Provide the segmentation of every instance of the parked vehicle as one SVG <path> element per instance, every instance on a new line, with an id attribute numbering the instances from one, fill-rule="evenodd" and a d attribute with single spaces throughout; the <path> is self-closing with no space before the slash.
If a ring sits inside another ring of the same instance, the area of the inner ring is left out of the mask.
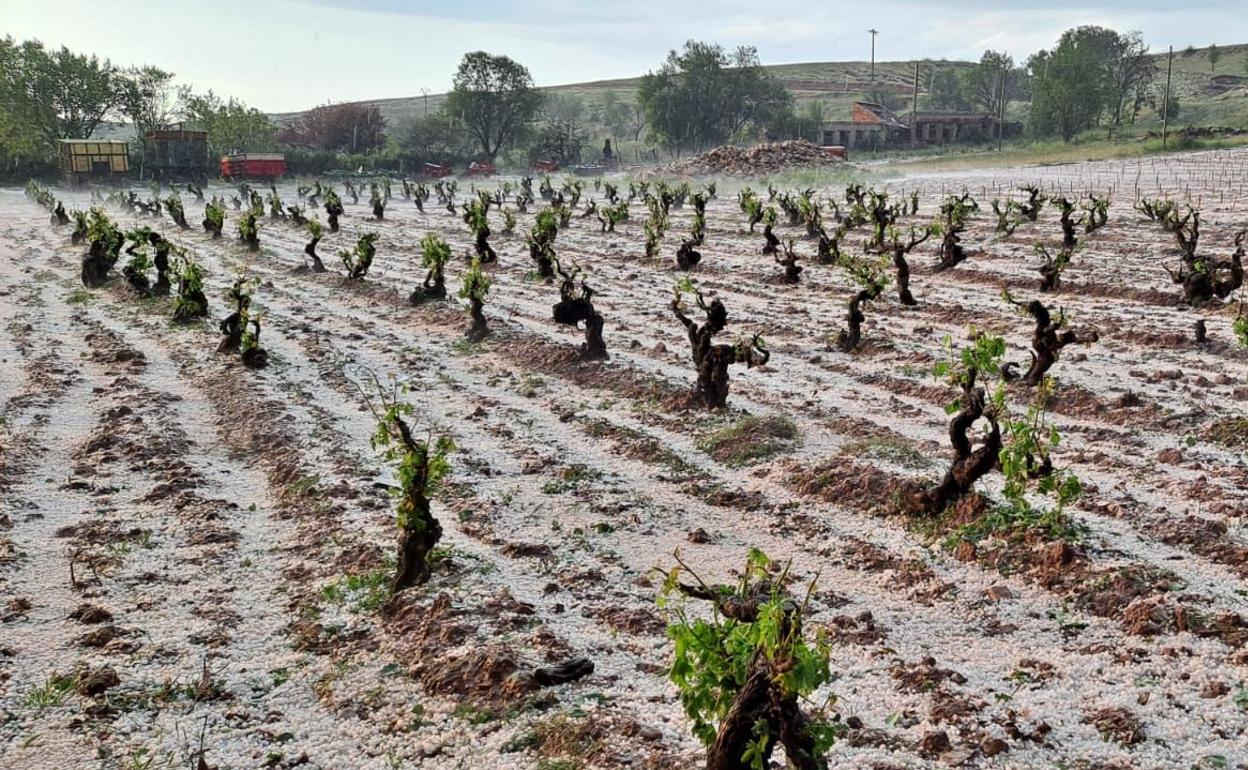
<path id="1" fill-rule="evenodd" d="M 224 156 L 221 160 L 221 177 L 228 179 L 266 179 L 270 180 L 285 176 L 287 169 L 284 155 L 276 153 L 236 153 Z"/>

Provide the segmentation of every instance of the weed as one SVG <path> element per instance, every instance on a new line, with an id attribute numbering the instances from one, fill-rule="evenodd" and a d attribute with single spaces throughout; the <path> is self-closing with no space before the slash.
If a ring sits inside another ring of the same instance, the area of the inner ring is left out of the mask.
<path id="1" fill-rule="evenodd" d="M 59 675 L 54 673 L 45 679 L 43 683 L 33 688 L 26 696 L 24 701 L 25 705 L 36 710 L 40 710 L 61 705 L 73 690 L 75 680 L 73 676 L 65 675 Z"/>
<path id="2" fill-rule="evenodd" d="M 583 482 L 600 480 L 602 476 L 600 471 L 581 464 L 571 464 L 560 470 L 558 477 L 545 483 L 542 488 L 543 493 L 552 495 L 565 493 L 577 490 Z"/>
<path id="3" fill-rule="evenodd" d="M 697 444 L 698 448 L 716 460 L 731 467 L 738 467 L 758 462 L 791 448 L 799 437 L 798 427 L 789 417 L 781 415 L 747 416 L 727 426 L 717 429 L 702 437 Z"/>
<path id="4" fill-rule="evenodd" d="M 392 557 L 387 559 L 386 566 L 368 572 L 340 577 L 323 586 L 321 590 L 322 598 L 331 604 L 345 607 L 349 612 L 366 614 L 374 612 L 388 599 L 390 591 L 389 582 L 398 561 Z M 430 563 L 434 560 L 431 552 Z"/>

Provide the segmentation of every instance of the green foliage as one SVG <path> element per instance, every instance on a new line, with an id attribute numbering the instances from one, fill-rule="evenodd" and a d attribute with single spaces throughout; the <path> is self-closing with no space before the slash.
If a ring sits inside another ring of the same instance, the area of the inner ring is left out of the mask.
<path id="1" fill-rule="evenodd" d="M 750 231 L 753 232 L 755 225 L 763 219 L 763 208 L 761 200 L 747 185 L 739 191 L 738 195 L 739 205 L 742 211 L 746 216 Z"/>
<path id="2" fill-rule="evenodd" d="M 463 219 L 475 237 L 483 232 L 489 230 L 488 213 L 488 204 L 478 198 L 467 202 L 464 208 Z"/>
<path id="3" fill-rule="evenodd" d="M 259 226 L 256 212 L 253 210 L 247 212 L 239 218 L 236 227 L 240 240 L 246 241 L 249 245 L 258 242 Z"/>
<path id="4" fill-rule="evenodd" d="M 38 41 L 17 42 L 7 37 L 0 41 L 0 109 L 17 132 L 31 134 L 48 149 L 60 138 L 89 138 L 98 126 L 122 104 L 124 93 L 122 74 L 107 61 L 92 56 L 77 54 L 64 47 L 58 50 L 48 50 Z"/>
<path id="5" fill-rule="evenodd" d="M 45 679 L 43 683 L 37 685 L 27 692 L 24 701 L 25 705 L 36 710 L 40 710 L 61 705 L 73 691 L 75 681 L 75 677 L 71 675 L 60 675 L 53 673 Z"/>
<path id="6" fill-rule="evenodd" d="M 1094 126 L 1103 115 L 1107 115 L 1112 125 L 1119 125 L 1128 107 L 1134 115 L 1144 98 L 1144 90 L 1151 81 L 1155 67 L 1138 33 L 1122 34 L 1101 27 L 1083 26 L 1066 31 L 1052 50 L 1040 51 L 1029 58 L 1028 67 L 1032 80 L 1031 132 L 1036 136 L 1059 135 L 1069 143 L 1080 131 Z"/>
<path id="7" fill-rule="evenodd" d="M 1005 441 L 999 456 L 1000 468 L 1005 479 L 1003 490 L 1004 503 L 993 508 L 986 516 L 957 530 L 954 539 L 976 541 L 992 534 L 1011 535 L 1022 532 L 1037 532 L 1050 539 L 1079 541 L 1087 529 L 1071 519 L 1065 511 L 1066 506 L 1078 499 L 1082 492 L 1081 480 L 1071 470 L 1052 467 L 1050 452 L 1060 444 L 1061 438 L 1055 427 L 1046 424 L 1046 404 L 1052 393 L 1052 380 L 1046 379 L 1038 389 L 1026 415 L 1021 419 L 1007 421 L 1003 427 Z M 1054 504 L 1046 508 L 1035 507 L 1027 498 L 1030 491 L 1053 498 Z"/>
<path id="8" fill-rule="evenodd" d="M 201 267 L 182 251 L 176 269 L 178 280 L 178 294 L 174 302 L 174 317 L 187 319 L 200 318 L 207 314 L 207 301 L 203 291 L 203 275 Z"/>
<path id="9" fill-rule="evenodd" d="M 124 235 L 101 209 L 93 207 L 88 215 L 87 239 L 91 242 L 100 242 L 106 253 L 116 254 L 124 242 Z"/>
<path id="10" fill-rule="evenodd" d="M 1234 320 L 1232 325 L 1233 331 L 1240 345 L 1244 347 L 1248 347 L 1248 315 L 1245 314 L 1241 305 L 1240 311 Z"/>
<path id="11" fill-rule="evenodd" d="M 783 127 L 793 122 L 793 98 L 780 80 L 763 70 L 755 48 L 743 46 L 729 52 L 717 45 L 690 40 L 680 52 L 672 50 L 658 71 L 643 76 L 638 91 L 638 102 L 644 110 L 654 141 L 670 148 L 700 148 L 722 144 L 750 129 Z"/>
<path id="12" fill-rule="evenodd" d="M 262 151 L 274 149 L 277 145 L 276 139 L 277 127 L 266 114 L 233 98 L 223 100 L 210 91 L 202 95 L 193 94 L 186 88 L 179 93 L 186 106 L 186 117 L 189 122 L 199 126 L 208 133 L 209 150 L 212 156 L 218 156 L 231 151 Z"/>
<path id="13" fill-rule="evenodd" d="M 405 131 L 394 136 L 400 157 L 407 159 L 414 168 L 423 163 L 449 165 L 462 163 L 471 156 L 472 151 L 467 134 L 457 115 L 441 112 L 436 114 L 425 114 L 413 116 Z"/>
<path id="14" fill-rule="evenodd" d="M 506 56 L 495 56 L 483 51 L 465 53 L 453 80 L 453 88 L 446 100 L 446 113 L 460 117 L 467 131 L 484 155 L 492 159 L 502 150 L 516 141 L 542 104 L 542 94 L 535 88 L 528 69 Z"/>
<path id="15" fill-rule="evenodd" d="M 1053 467 L 1051 451 L 1060 445 L 1061 437 L 1056 428 L 1047 424 L 1046 406 L 1052 395 L 1053 381 L 1047 377 L 1037 389 L 1025 416 L 1017 420 L 1011 416 L 1003 383 L 998 380 L 984 410 L 1001 423 L 1003 442 L 997 463 L 1005 479 L 1003 490 L 1004 503 L 993 507 L 987 515 L 958 529 L 949 542 L 976 541 L 993 534 L 1011 535 L 1019 532 L 1036 531 L 1055 539 L 1078 540 L 1084 531 L 1065 514 L 1065 508 L 1080 496 L 1082 487 L 1079 479 L 1071 470 Z M 1002 337 L 973 332 L 973 343 L 954 354 L 951 336 L 943 338 L 950 359 L 936 363 L 934 373 L 937 378 L 946 379 L 961 389 L 972 371 L 987 388 L 990 380 L 1000 376 L 1005 343 Z M 1053 497 L 1054 505 L 1049 508 L 1037 508 L 1027 498 L 1032 492 Z M 946 412 L 953 414 L 961 410 L 962 404 L 956 401 L 946 407 Z"/>
<path id="16" fill-rule="evenodd" d="M 872 297 L 878 296 L 888 284 L 890 279 L 886 270 L 891 263 L 886 254 L 875 260 L 869 260 L 863 257 L 856 257 L 843 252 L 837 264 L 848 272 L 850 277 L 856 285 L 870 293 Z"/>
<path id="17" fill-rule="evenodd" d="M 126 266 L 127 273 L 132 272 L 139 275 L 145 275 L 153 266 L 152 260 L 148 253 L 148 241 L 146 235 L 140 232 L 131 232 L 126 236 L 137 243 Z M 148 228 L 139 228 L 140 231 Z"/>
<path id="18" fill-rule="evenodd" d="M 339 256 L 345 267 L 350 278 L 355 279 L 362 279 L 367 275 L 376 252 L 375 243 L 379 237 L 378 233 L 370 232 L 361 236 L 352 250 L 340 250 Z"/>
<path id="19" fill-rule="evenodd" d="M 738 467 L 755 463 L 773 456 L 792 447 L 799 437 L 797 425 L 785 415 L 767 415 L 763 416 L 749 415 L 731 424 L 712 431 L 698 440 L 697 448 L 730 467 Z"/>
<path id="20" fill-rule="evenodd" d="M 215 199 L 205 204 L 205 218 L 211 225 L 214 230 L 220 230 L 223 226 L 226 214 L 225 205 Z"/>
<path id="21" fill-rule="evenodd" d="M 589 141 L 587 132 L 580 120 L 574 117 L 549 116 L 539 125 L 528 153 L 531 160 L 552 160 L 564 165 L 580 163 Z"/>
<path id="22" fill-rule="evenodd" d="M 973 344 L 954 353 L 952 336 L 945 335 L 943 342 L 949 359 L 935 363 L 933 373 L 936 378 L 946 380 L 960 388 L 966 383 L 972 369 L 981 380 L 999 376 L 1003 357 L 1006 349 L 1003 337 L 985 334 L 971 329 Z M 1000 408 L 1004 408 L 1004 388 L 1000 384 L 992 398 L 993 404 Z M 955 401 L 945 407 L 947 413 L 952 414 L 960 410 L 961 406 L 960 401 Z"/>
<path id="23" fill-rule="evenodd" d="M 683 308 L 683 295 L 688 294 L 697 295 L 698 289 L 695 282 L 689 276 L 683 276 L 676 281 L 673 288 L 674 298 L 678 305 Z"/>
<path id="24" fill-rule="evenodd" d="M 173 123 L 180 117 L 183 107 L 180 91 L 173 85 L 174 74 L 153 66 L 144 66 L 127 69 L 123 74 L 121 80 L 122 96 L 119 110 L 133 124 L 139 141 L 143 143 L 148 132 Z"/>
<path id="25" fill-rule="evenodd" d="M 452 254 L 450 245 L 435 232 L 429 232 L 422 239 L 420 243 L 422 256 L 422 266 L 430 270 L 434 270 L 440 273 L 450 259 Z"/>
<path id="26" fill-rule="evenodd" d="M 475 302 L 484 302 L 487 297 L 491 287 L 491 279 L 481 270 L 479 259 L 474 257 L 469 269 L 465 274 L 458 294 L 459 298 Z"/>
<path id="27" fill-rule="evenodd" d="M 162 201 L 168 213 L 175 221 L 181 221 L 184 217 L 184 210 L 182 200 L 176 191 Z"/>
<path id="28" fill-rule="evenodd" d="M 409 518 L 407 504 L 415 495 L 426 499 L 435 496 L 443 480 L 450 472 L 449 454 L 455 449 L 452 439 L 445 435 L 422 440 L 413 438 L 408 431 L 406 421 L 413 413 L 413 407 L 399 399 L 397 389 L 394 398 L 383 399 L 384 410 L 378 414 L 378 424 L 371 440 L 372 447 L 380 452 L 385 460 L 394 464 L 400 488 L 394 492 L 404 501 L 397 508 L 397 524 L 401 529 L 424 524 L 418 520 Z"/>
<path id="29" fill-rule="evenodd" d="M 321 590 L 321 596 L 328 603 L 339 606 L 345 606 L 349 611 L 359 613 L 372 613 L 381 607 L 390 596 L 390 582 L 394 569 L 393 565 L 361 574 L 345 575 L 324 585 Z"/>
<path id="30" fill-rule="evenodd" d="M 798 606 L 781 591 L 788 577 L 788 565 L 778 577 L 770 574 L 771 561 L 763 552 L 751 549 L 739 582 L 725 598 L 750 599 L 763 592 L 755 621 L 743 622 L 720 615 L 717 602 L 709 620 L 689 614 L 680 585 L 682 568 L 674 568 L 667 574 L 657 604 L 669 622 L 667 631 L 675 646 L 669 676 L 680 692 L 681 705 L 692 722 L 694 735 L 708 746 L 715 740 L 718 722 L 727 714 L 757 655 L 765 657 L 781 672 L 776 684 L 782 694 L 806 698 L 833 679 L 830 667 L 830 646 L 822 630 L 809 640 L 802 634 L 800 618 L 806 607 Z M 843 728 L 831 721 L 829 710 L 836 698 L 832 694 L 811 716 L 810 730 L 815 739 L 815 752 L 818 757 L 830 749 Z M 768 735 L 765 724 L 756 725 L 755 743 L 742 761 L 747 767 L 763 770 L 761 748 L 776 736 Z"/>

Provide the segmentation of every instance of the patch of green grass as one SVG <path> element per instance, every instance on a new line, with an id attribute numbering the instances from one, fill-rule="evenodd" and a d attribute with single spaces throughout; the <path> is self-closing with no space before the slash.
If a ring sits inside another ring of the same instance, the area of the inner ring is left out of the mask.
<path id="1" fill-rule="evenodd" d="M 600 471 L 581 464 L 571 464 L 560 469 L 556 478 L 546 482 L 542 488 L 543 493 L 552 495 L 565 493 L 577 490 L 582 483 L 599 480 L 602 476 Z"/>
<path id="2" fill-rule="evenodd" d="M 906 468 L 923 468 L 933 466 L 933 460 L 911 444 L 897 437 L 886 436 L 861 440 L 849 443 L 842 448 L 842 454 L 849 456 L 886 461 Z"/>
<path id="3" fill-rule="evenodd" d="M 24 702 L 26 706 L 38 710 L 61 705 L 73 690 L 75 680 L 73 676 L 59 675 L 54 673 L 41 684 L 33 688 L 25 697 Z"/>
<path id="4" fill-rule="evenodd" d="M 518 393 L 525 398 L 533 398 L 540 394 L 546 383 L 542 377 L 527 372 L 522 374 L 516 387 Z"/>
<path id="5" fill-rule="evenodd" d="M 534 731 L 529 730 L 517 734 L 507 741 L 500 749 L 501 753 L 516 753 L 537 747 L 540 743 L 539 739 Z"/>
<path id="6" fill-rule="evenodd" d="M 1059 540 L 1072 543 L 1080 542 L 1087 533 L 1087 528 L 1075 521 L 1067 514 L 1057 508 L 1045 510 L 1028 507 L 1020 509 L 1009 505 L 994 506 L 980 519 L 956 528 L 946 540 L 946 547 L 951 549 L 961 542 L 976 542 L 995 536 L 1008 539 L 1035 532 L 1048 540 Z"/>
<path id="7" fill-rule="evenodd" d="M 291 485 L 289 490 L 292 495 L 301 496 L 309 495 L 319 497 L 320 495 L 319 487 L 320 481 L 319 475 L 310 475 L 302 477 Z"/>
<path id="8" fill-rule="evenodd" d="M 1211 425 L 1207 432 L 1209 440 L 1230 448 L 1248 447 L 1248 417 L 1227 418 Z"/>
<path id="9" fill-rule="evenodd" d="M 390 597 L 390 582 L 396 566 L 387 563 L 387 566 L 364 573 L 339 577 L 322 587 L 321 592 L 322 598 L 328 603 L 345 607 L 349 612 L 366 614 L 374 612 L 382 606 Z"/>
<path id="10" fill-rule="evenodd" d="M 452 343 L 450 350 L 452 355 L 457 356 L 462 356 L 473 355 L 481 352 L 483 349 L 482 343 L 472 342 L 462 338 Z"/>
<path id="11" fill-rule="evenodd" d="M 798 428 L 790 418 L 782 415 L 748 416 L 705 435 L 697 442 L 698 449 L 706 453 L 716 460 L 731 467 L 738 467 L 759 462 L 791 448 L 799 438 Z"/>
<path id="12" fill-rule="evenodd" d="M 488 709 L 479 708 L 470 704 L 462 704 L 453 711 L 453 716 L 457 718 L 462 719 L 474 725 L 480 725 L 485 724 L 494 720 L 499 716 L 496 713 Z"/>
<path id="13" fill-rule="evenodd" d="M 66 303 L 73 305 L 84 305 L 90 303 L 93 298 L 92 293 L 85 289 L 80 288 L 71 292 L 66 298 Z"/>

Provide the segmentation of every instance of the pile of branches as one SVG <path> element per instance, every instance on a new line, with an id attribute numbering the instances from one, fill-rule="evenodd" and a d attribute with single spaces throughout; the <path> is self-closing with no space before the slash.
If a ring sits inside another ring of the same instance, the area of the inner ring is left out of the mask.
<path id="1" fill-rule="evenodd" d="M 725 145 L 668 166 L 664 172 L 682 175 L 723 175 L 743 177 L 765 175 L 797 167 L 824 166 L 834 165 L 842 161 L 829 155 L 816 145 L 803 139 L 761 144 L 748 148 Z"/>

